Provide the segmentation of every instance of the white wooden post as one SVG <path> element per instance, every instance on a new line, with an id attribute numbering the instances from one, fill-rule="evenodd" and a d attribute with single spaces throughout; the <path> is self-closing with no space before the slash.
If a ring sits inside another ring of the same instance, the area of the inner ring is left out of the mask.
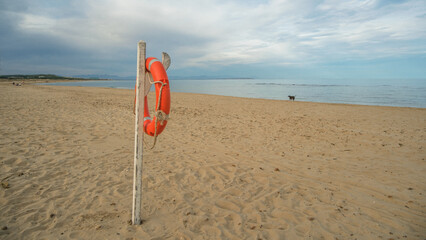
<path id="1" fill-rule="evenodd" d="M 146 45 L 145 41 L 139 41 L 138 45 L 137 62 L 137 71 L 136 90 L 135 131 L 135 143 L 134 166 L 133 193 L 132 221 L 132 225 L 140 225 L 142 222 L 141 216 L 142 202 L 142 177 L 143 155 L 143 135 L 144 137 L 143 129 L 144 113 L 145 71 Z"/>

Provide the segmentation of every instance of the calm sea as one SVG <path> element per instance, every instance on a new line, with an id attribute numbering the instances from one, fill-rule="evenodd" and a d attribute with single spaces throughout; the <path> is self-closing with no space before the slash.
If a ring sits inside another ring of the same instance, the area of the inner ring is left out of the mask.
<path id="1" fill-rule="evenodd" d="M 309 80 L 302 81 L 298 80 L 274 79 L 217 79 L 213 80 L 170 80 L 171 92 L 180 92 L 210 94 L 219 95 L 241 97 L 270 99 L 283 100 L 288 100 L 288 95 L 295 95 L 297 101 L 354 104 L 367 105 L 392 106 L 426 108 L 426 80 L 385 82 L 387 81 L 366 81 L 362 82 L 341 84 L 336 80 L 319 81 Z M 135 84 L 135 80 L 111 80 L 109 81 L 88 81 L 72 82 L 50 83 L 46 85 L 72 86 L 101 87 L 129 89 L 133 89 Z"/>

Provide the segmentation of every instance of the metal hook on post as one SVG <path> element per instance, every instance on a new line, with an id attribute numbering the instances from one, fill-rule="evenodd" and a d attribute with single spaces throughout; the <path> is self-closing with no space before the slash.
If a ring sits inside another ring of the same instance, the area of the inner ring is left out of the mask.
<path id="1" fill-rule="evenodd" d="M 165 70 L 167 71 L 171 63 L 171 59 L 169 55 L 166 52 L 162 52 L 162 63 Z"/>

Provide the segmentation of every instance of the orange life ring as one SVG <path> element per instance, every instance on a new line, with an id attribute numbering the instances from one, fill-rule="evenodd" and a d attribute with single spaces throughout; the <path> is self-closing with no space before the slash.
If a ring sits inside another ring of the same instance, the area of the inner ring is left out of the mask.
<path id="1" fill-rule="evenodd" d="M 168 77 L 162 63 L 158 59 L 151 57 L 146 60 L 146 68 L 147 72 L 151 73 L 154 81 L 156 93 L 156 110 L 154 118 L 152 119 L 149 113 L 148 103 L 147 96 L 145 96 L 144 101 L 145 102 L 144 109 L 144 120 L 143 127 L 145 133 L 151 136 L 159 135 L 165 128 L 167 123 L 168 116 L 170 111 L 170 89 Z M 136 96 L 135 98 L 135 106 L 136 104 Z M 136 87 L 135 90 L 136 93 Z"/>

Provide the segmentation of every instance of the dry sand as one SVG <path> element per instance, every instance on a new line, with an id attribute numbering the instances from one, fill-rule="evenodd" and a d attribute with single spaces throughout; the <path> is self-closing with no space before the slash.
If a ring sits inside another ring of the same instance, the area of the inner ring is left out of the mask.
<path id="1" fill-rule="evenodd" d="M 26 85 L 18 87 L 3 82 L 0 86 L 0 157 L 2 185 L 0 191 L 0 239 L 422 239 L 426 238 L 426 136 L 426 109 L 346 105 L 264 100 L 181 93 L 172 93 L 172 110 L 168 126 L 159 138 L 156 149 L 144 151 L 143 204 L 143 225 L 130 226 L 132 197 L 134 133 L 133 91 L 101 88 L 62 87 Z"/>

